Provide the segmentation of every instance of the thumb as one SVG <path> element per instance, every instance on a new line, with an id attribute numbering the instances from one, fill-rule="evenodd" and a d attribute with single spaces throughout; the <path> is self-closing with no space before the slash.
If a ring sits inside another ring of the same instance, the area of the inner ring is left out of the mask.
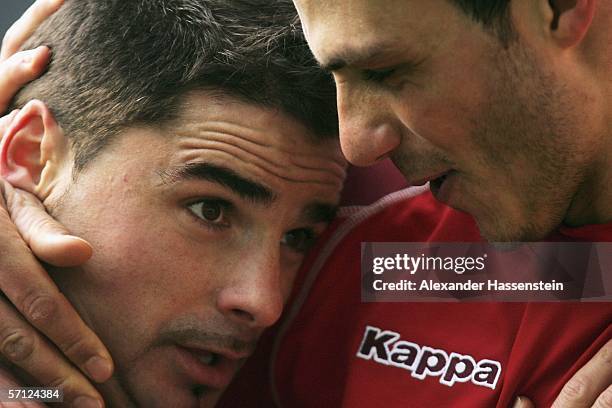
<path id="1" fill-rule="evenodd" d="M 512 407 L 513 408 L 534 408 L 533 404 L 529 399 L 525 397 L 521 396 L 517 397 Z"/>
<path id="2" fill-rule="evenodd" d="M 22 190 L 16 189 L 4 180 L 0 180 L 0 187 L 6 201 L 7 209 L 19 232 L 34 254 L 43 261 L 52 265 L 60 267 L 78 266 L 87 261 L 92 256 L 92 247 L 88 242 L 78 237 L 71 235 L 68 230 L 49 215 L 40 201 L 33 195 Z"/>

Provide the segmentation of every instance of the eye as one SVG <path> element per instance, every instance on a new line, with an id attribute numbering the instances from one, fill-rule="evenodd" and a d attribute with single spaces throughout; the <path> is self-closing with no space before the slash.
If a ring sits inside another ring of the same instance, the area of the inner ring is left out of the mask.
<path id="1" fill-rule="evenodd" d="M 316 241 L 317 237 L 316 233 L 312 230 L 307 228 L 303 228 L 292 230 L 286 233 L 281 240 L 281 244 L 285 245 L 293 250 L 297 252 L 304 253 L 308 251 L 313 245 Z"/>
<path id="2" fill-rule="evenodd" d="M 390 69 L 372 70 L 367 69 L 362 71 L 362 76 L 365 81 L 367 81 L 379 83 L 390 77 L 395 72 L 395 68 L 388 68 Z"/>
<path id="3" fill-rule="evenodd" d="M 216 199 L 206 199 L 190 204 L 188 207 L 191 212 L 203 222 L 204 222 L 210 226 L 216 226 L 221 227 L 227 225 L 226 216 L 226 212 L 230 204 L 222 200 Z"/>

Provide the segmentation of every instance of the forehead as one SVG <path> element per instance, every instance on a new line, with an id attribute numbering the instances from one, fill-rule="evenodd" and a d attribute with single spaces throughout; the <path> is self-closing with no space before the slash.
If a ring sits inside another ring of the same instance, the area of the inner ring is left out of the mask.
<path id="1" fill-rule="evenodd" d="M 308 41 L 317 59 L 325 66 L 335 59 L 341 59 L 349 62 L 371 56 L 377 52 L 382 53 L 389 51 L 409 51 L 418 52 L 440 44 L 441 40 L 467 20 L 461 12 L 447 0 L 390 0 L 382 2 L 367 0 L 342 0 L 336 1 L 314 0 L 294 0 Z"/>
<path id="2" fill-rule="evenodd" d="M 306 183 L 340 189 L 344 178 L 345 161 L 341 153 L 338 140 L 334 137 L 322 141 L 303 125 L 288 115 L 279 111 L 243 102 L 231 97 L 200 92 L 186 96 L 178 119 L 166 126 L 164 133 L 168 134 L 174 147 L 170 165 L 178 165 L 195 161 L 204 161 L 226 165 L 255 179 L 260 178 L 272 185 L 281 182 Z"/>

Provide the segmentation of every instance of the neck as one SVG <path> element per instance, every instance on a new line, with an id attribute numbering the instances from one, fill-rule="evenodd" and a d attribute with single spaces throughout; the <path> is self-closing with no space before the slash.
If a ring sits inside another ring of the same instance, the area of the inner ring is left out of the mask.
<path id="1" fill-rule="evenodd" d="M 602 149 L 601 156 L 591 174 L 587 174 L 584 181 L 577 192 L 573 199 L 564 221 L 565 224 L 572 227 L 577 227 L 592 224 L 602 224 L 612 222 L 612 141 L 611 132 L 607 132 L 607 143 L 604 143 L 604 149 Z"/>

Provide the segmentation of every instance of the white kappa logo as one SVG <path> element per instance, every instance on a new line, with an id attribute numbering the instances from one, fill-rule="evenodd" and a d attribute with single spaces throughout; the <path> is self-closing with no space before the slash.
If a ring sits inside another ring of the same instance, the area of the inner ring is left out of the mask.
<path id="1" fill-rule="evenodd" d="M 501 365 L 498 361 L 483 359 L 477 362 L 472 356 L 451 352 L 450 354 L 444 350 L 423 346 L 404 340 L 400 340 L 400 334 L 389 330 L 384 330 L 368 325 L 365 330 L 361 344 L 357 353 L 357 357 L 367 360 L 372 360 L 381 364 L 401 368 L 411 372 L 412 377 L 422 380 L 428 376 L 439 377 L 439 382 L 450 387 L 457 383 L 471 382 L 476 385 L 494 389 L 499 379 L 502 370 Z"/>

